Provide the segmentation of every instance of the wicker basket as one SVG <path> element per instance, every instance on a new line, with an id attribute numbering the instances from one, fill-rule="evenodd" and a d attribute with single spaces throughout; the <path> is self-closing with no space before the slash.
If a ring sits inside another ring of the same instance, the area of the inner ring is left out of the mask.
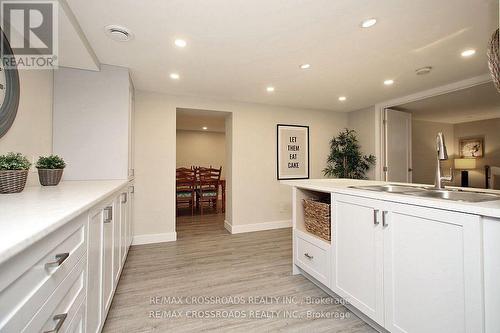
<path id="1" fill-rule="evenodd" d="M 41 185 L 44 186 L 54 186 L 58 185 L 61 179 L 63 172 L 64 169 L 38 169 L 39 180 Z"/>
<path id="2" fill-rule="evenodd" d="M 496 88 L 500 93 L 500 62 L 499 29 L 497 29 L 494 33 L 491 39 L 489 48 L 487 52 L 489 68 Z"/>
<path id="3" fill-rule="evenodd" d="M 306 230 L 311 233 L 328 241 L 330 241 L 331 237 L 331 229 L 330 208 L 330 204 L 320 202 L 315 200 L 309 199 L 303 199 L 304 213 L 304 218 Z"/>
<path id="4" fill-rule="evenodd" d="M 17 193 L 22 192 L 25 187 L 28 175 L 28 170 L 0 170 L 0 193 L 3 194 Z"/>

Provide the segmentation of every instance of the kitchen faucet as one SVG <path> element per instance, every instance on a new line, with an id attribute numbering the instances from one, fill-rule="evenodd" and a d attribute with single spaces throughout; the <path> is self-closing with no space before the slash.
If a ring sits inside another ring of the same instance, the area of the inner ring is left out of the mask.
<path id="1" fill-rule="evenodd" d="M 441 161 L 448 160 L 448 156 L 444 137 L 443 133 L 439 132 L 436 138 L 437 160 L 435 180 L 435 189 L 443 189 L 444 187 L 442 183 L 445 182 L 453 182 L 453 171 L 450 167 L 450 176 L 441 176 Z"/>

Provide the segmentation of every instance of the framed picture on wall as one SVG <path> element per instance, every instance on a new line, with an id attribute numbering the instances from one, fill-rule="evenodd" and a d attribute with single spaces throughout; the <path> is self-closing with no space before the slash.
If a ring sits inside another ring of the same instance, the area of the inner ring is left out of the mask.
<path id="1" fill-rule="evenodd" d="M 472 137 L 474 138 L 468 137 L 470 138 L 459 138 L 459 150 L 461 158 L 482 158 L 484 155 L 484 137 Z"/>
<path id="2" fill-rule="evenodd" d="M 309 126 L 290 125 L 278 124 L 277 127 L 277 176 L 278 180 L 295 179 L 309 179 Z"/>

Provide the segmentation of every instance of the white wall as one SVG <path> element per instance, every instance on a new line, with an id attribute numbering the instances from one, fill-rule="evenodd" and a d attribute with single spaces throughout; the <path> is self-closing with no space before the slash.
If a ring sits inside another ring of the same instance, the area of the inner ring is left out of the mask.
<path id="1" fill-rule="evenodd" d="M 453 124 L 442 123 L 425 121 L 412 119 L 412 156 L 413 178 L 413 183 L 426 184 L 434 184 L 436 168 L 436 136 L 438 132 L 443 132 L 447 149 L 449 160 L 442 162 L 443 174 L 448 175 L 449 169 L 452 165 L 455 152 L 454 128 Z"/>
<path id="2" fill-rule="evenodd" d="M 377 157 L 376 142 L 376 137 L 377 133 L 376 128 L 376 115 L 375 106 L 370 106 L 372 107 L 350 112 L 348 114 L 348 128 L 356 130 L 362 153 L 365 155 L 376 155 L 377 163 L 381 163 L 379 155 Z M 370 180 L 376 179 L 375 173 L 376 174 L 375 166 L 373 166 L 366 174 Z"/>
<path id="3" fill-rule="evenodd" d="M 135 115 L 136 119 L 136 204 L 134 223 L 134 231 L 136 235 L 173 232 L 175 228 L 175 172 L 176 108 L 186 108 L 232 112 L 231 122 L 232 128 L 226 131 L 226 140 L 231 140 L 232 147 L 231 168 L 232 174 L 226 175 L 229 183 L 232 203 L 227 206 L 226 219 L 233 227 L 258 223 L 291 221 L 291 190 L 288 186 L 282 185 L 276 179 L 276 127 L 277 123 L 310 125 L 311 169 L 311 178 L 322 178 L 322 170 L 325 166 L 329 148 L 329 141 L 341 129 L 347 126 L 347 114 L 323 111 L 297 109 L 233 102 L 225 102 L 209 99 L 165 95 L 156 93 L 138 91 L 136 95 Z"/>
<path id="4" fill-rule="evenodd" d="M 215 168 L 222 166 L 222 178 L 225 179 L 226 168 L 225 164 L 226 152 L 225 134 L 218 132 L 177 130 L 176 135 L 176 166 L 179 167 L 204 166 L 208 167 L 210 165 Z"/>
<path id="5" fill-rule="evenodd" d="M 20 84 L 20 100 L 16 118 L 11 128 L 0 140 L 0 155 L 11 151 L 18 152 L 25 154 L 30 160 L 36 159 L 41 155 L 52 154 L 52 115 L 53 93 L 53 70 L 19 70 Z M 39 185 L 38 176 L 34 167 L 28 178 L 28 185 Z"/>

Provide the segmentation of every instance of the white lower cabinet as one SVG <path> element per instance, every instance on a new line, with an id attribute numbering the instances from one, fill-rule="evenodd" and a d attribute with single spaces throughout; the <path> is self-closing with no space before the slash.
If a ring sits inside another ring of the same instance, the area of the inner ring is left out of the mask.
<path id="1" fill-rule="evenodd" d="M 333 210 L 332 226 L 334 235 L 333 246 L 332 290 L 335 292 L 376 322 L 382 325 L 384 320 L 383 287 L 383 250 L 382 231 L 379 218 L 380 209 L 375 201 L 355 198 L 347 198 L 350 200 L 342 200 L 342 198 L 336 198 Z"/>
<path id="2" fill-rule="evenodd" d="M 481 218 L 477 216 L 428 208 L 335 194 L 333 236 L 332 290 L 390 332 L 413 333 L 426 332 L 433 333 L 484 332 L 481 251 Z"/>
<path id="3" fill-rule="evenodd" d="M 70 220 L 29 247 L 0 265 L 0 332 L 54 332 L 97 333 L 101 331 L 112 301 L 129 246 L 131 219 L 129 215 L 130 196 L 123 194 L 129 191 L 128 183 L 87 211 Z"/>

